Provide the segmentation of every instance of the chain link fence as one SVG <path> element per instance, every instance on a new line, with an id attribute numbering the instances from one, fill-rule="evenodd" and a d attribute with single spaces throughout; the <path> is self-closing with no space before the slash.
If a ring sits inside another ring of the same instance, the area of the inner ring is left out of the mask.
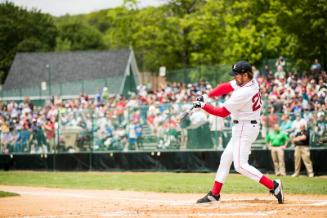
<path id="1" fill-rule="evenodd" d="M 171 82 L 180 82 L 185 84 L 194 83 L 201 81 L 208 81 L 210 84 L 215 85 L 221 81 L 225 81 L 229 79 L 231 77 L 227 74 L 231 71 L 231 66 L 229 65 L 217 65 L 213 66 L 200 66 L 192 68 L 188 68 L 177 70 L 168 70 L 166 76 L 168 81 Z"/>
<path id="2" fill-rule="evenodd" d="M 99 152 L 118 151 L 122 152 L 139 151 L 158 151 L 201 150 L 223 150 L 230 139 L 232 123 L 230 119 L 224 119 L 212 116 L 207 116 L 202 110 L 195 110 L 184 122 L 180 122 L 178 118 L 181 113 L 191 106 L 190 104 L 165 104 L 161 105 L 157 105 L 134 107 L 129 107 L 123 110 L 116 108 L 112 108 L 103 111 L 101 107 L 95 110 L 79 110 L 64 109 L 60 110 L 52 130 L 45 126 L 47 120 L 33 120 L 32 126 L 18 128 L 15 126 L 9 126 L 6 129 L 2 124 L 0 141 L 1 149 L 1 153 L 61 153 L 84 152 Z M 312 112 L 307 112 L 302 115 L 308 121 L 308 127 L 310 134 L 310 146 L 315 147 L 327 147 L 327 142 L 326 119 L 319 114 Z M 282 114 L 265 114 L 262 118 L 260 134 L 251 148 L 262 149 L 266 149 L 265 137 L 270 130 L 271 132 L 275 123 L 281 125 L 286 121 L 282 119 Z M 294 122 L 296 116 L 291 114 L 287 117 L 287 121 Z M 286 134 L 290 135 L 294 133 L 295 129 L 291 125 Z"/>
<path id="3" fill-rule="evenodd" d="M 108 88 L 109 93 L 113 93 L 117 94 L 121 87 L 122 83 L 122 77 L 111 77 L 109 78 L 98 79 L 92 80 L 85 80 L 70 82 L 53 84 L 48 83 L 43 88 L 41 84 L 39 86 L 24 88 L 4 90 L 1 90 L 1 98 L 6 100 L 10 100 L 17 97 L 22 98 L 25 96 L 33 97 L 33 99 L 45 99 L 51 96 L 73 96 L 79 95 L 82 93 L 87 93 L 93 95 L 99 92 L 104 87 Z"/>

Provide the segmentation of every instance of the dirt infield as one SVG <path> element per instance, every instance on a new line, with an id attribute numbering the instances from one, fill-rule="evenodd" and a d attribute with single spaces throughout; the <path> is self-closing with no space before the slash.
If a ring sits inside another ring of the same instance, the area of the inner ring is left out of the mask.
<path id="1" fill-rule="evenodd" d="M 207 205 L 198 205 L 193 202 L 203 195 L 199 194 L 185 194 L 163 193 L 138 192 L 118 191 L 84 190 L 59 189 L 13 186 L 0 186 L 0 190 L 18 193 L 21 196 L 13 197 L 0 198 L 0 217 L 29 217 L 33 218 L 40 217 L 298 217 L 327 217 L 327 196 L 315 195 L 286 195 L 285 200 L 285 204 L 279 205 L 275 199 L 270 194 L 227 194 L 223 195 L 221 202 Z"/>

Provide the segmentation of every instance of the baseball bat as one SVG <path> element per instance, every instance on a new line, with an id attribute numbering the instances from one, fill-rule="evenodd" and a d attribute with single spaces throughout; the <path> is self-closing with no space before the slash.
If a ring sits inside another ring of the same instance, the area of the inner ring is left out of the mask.
<path id="1" fill-rule="evenodd" d="M 192 107 L 185 111 L 180 115 L 179 120 L 182 122 L 191 112 L 195 107 L 193 105 Z"/>

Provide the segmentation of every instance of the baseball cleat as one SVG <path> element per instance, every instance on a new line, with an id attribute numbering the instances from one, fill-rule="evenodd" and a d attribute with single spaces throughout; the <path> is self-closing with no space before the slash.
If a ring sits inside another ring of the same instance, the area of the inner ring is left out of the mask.
<path id="1" fill-rule="evenodd" d="M 220 197 L 220 195 L 213 195 L 211 191 L 202 198 L 196 201 L 198 202 L 195 203 L 206 203 L 219 201 Z"/>
<path id="2" fill-rule="evenodd" d="M 279 204 L 283 204 L 284 202 L 284 196 L 282 188 L 282 184 L 281 180 L 278 179 L 273 181 L 274 185 L 274 189 L 270 190 L 270 194 L 271 192 L 277 199 Z"/>

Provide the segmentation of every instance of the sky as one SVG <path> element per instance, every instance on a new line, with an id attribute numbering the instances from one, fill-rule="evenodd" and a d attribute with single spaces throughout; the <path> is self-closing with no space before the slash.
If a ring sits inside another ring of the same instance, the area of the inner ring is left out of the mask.
<path id="1" fill-rule="evenodd" d="M 25 8 L 30 9 L 35 8 L 40 10 L 45 13 L 48 13 L 54 16 L 61 16 L 67 14 L 73 15 L 87 13 L 98 10 L 117 7 L 123 5 L 123 0 L 8 0 L 16 5 L 21 6 Z M 139 0 L 138 7 L 154 6 L 158 6 L 164 2 L 164 0 Z"/>

